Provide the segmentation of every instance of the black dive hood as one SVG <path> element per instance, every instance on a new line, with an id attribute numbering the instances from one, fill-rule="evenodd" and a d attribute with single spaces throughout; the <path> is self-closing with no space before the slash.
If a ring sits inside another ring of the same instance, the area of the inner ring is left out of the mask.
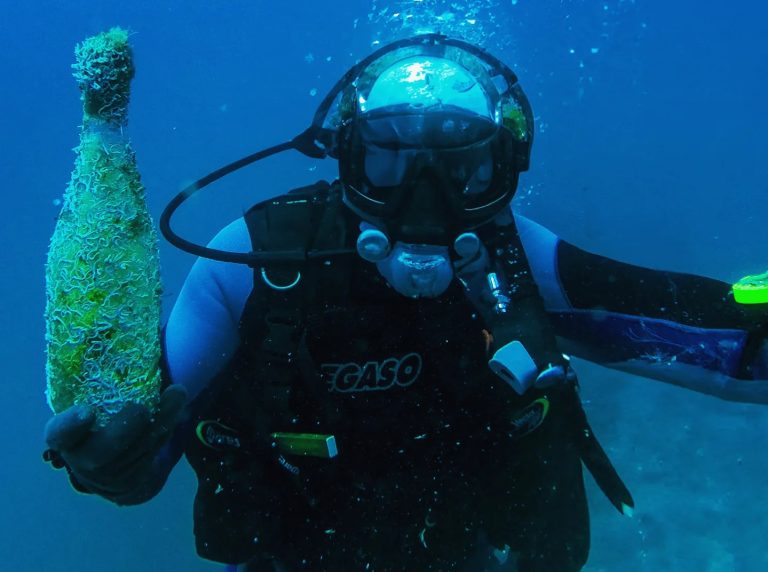
<path id="1" fill-rule="evenodd" d="M 320 104 L 309 127 L 291 140 L 259 151 L 233 162 L 210 173 L 186 187 L 170 201 L 161 214 L 159 226 L 164 237 L 177 248 L 197 256 L 220 261 L 244 264 L 255 267 L 268 262 L 302 260 L 348 253 L 348 251 L 322 252 L 291 251 L 287 252 L 234 252 L 214 249 L 186 240 L 174 232 L 171 227 L 171 218 L 178 208 L 191 196 L 221 178 L 253 163 L 287 150 L 295 150 L 310 158 L 322 159 L 326 157 L 338 159 L 340 147 L 344 145 L 340 133 L 344 119 L 342 111 L 344 95 L 348 87 L 352 86 L 372 63 L 397 50 L 408 48 L 438 55 L 449 49 L 462 50 L 481 61 L 487 68 L 487 72 L 491 78 L 500 78 L 505 85 L 499 92 L 499 98 L 515 99 L 515 107 L 502 108 L 500 121 L 505 131 L 510 132 L 517 141 L 517 162 L 518 172 L 527 169 L 533 134 L 533 118 L 526 98 L 519 86 L 515 74 L 504 63 L 477 46 L 439 34 L 424 34 L 391 43 L 374 52 L 351 68 L 337 82 Z M 338 112 L 331 114 L 331 110 L 334 105 Z"/>

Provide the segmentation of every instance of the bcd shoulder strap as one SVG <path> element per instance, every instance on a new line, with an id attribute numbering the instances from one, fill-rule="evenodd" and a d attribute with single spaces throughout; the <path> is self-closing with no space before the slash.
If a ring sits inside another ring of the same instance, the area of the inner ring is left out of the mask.
<path id="1" fill-rule="evenodd" d="M 269 367 L 268 382 L 271 401 L 287 401 L 297 369 L 302 374 L 311 374 L 303 338 L 307 315 L 313 308 L 344 296 L 349 282 L 348 272 L 352 250 L 348 245 L 347 218 L 344 213 L 338 186 L 322 181 L 255 205 L 245 215 L 253 250 L 267 260 L 254 269 L 254 288 L 249 298 L 241 327 L 247 330 L 242 338 L 261 345 L 251 349 L 260 353 L 265 367 Z"/>
<path id="2" fill-rule="evenodd" d="M 502 276 L 509 300 L 509 310 L 502 315 L 491 312 L 489 327 L 491 328 L 496 349 L 516 340 L 521 342 L 530 354 L 540 371 L 551 365 L 563 365 L 565 361 L 559 349 L 554 329 L 547 314 L 543 299 L 534 279 L 515 224 L 512 220 L 508 225 L 490 224 L 479 230 L 480 237 L 489 252 L 492 269 Z"/>

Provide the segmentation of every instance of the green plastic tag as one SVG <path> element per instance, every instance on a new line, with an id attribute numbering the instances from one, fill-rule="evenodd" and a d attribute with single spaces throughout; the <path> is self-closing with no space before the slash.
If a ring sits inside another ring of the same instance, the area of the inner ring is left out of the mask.
<path id="1" fill-rule="evenodd" d="M 285 454 L 308 456 L 323 458 L 334 458 L 338 453 L 334 435 L 294 433 L 281 432 L 271 434 L 275 444 L 280 451 Z"/>

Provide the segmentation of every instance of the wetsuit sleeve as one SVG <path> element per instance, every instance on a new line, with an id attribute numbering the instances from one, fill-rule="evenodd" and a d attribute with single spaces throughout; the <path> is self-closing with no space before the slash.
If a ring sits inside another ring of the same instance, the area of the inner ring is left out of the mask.
<path id="1" fill-rule="evenodd" d="M 567 353 L 616 369 L 666 382 L 733 401 L 768 403 L 768 307 L 764 305 L 740 305 L 733 300 L 730 284 L 701 276 L 646 268 L 624 263 L 588 252 L 562 240 L 548 230 L 524 217 L 516 215 L 518 229 L 536 281 L 557 334 L 561 349 Z"/>
<path id="2" fill-rule="evenodd" d="M 253 284 L 253 272 L 248 266 L 199 258 L 194 264 L 181 290 L 166 325 L 164 343 L 168 374 L 171 383 L 184 385 L 188 391 L 190 400 L 194 399 L 229 361 L 239 344 L 239 323 Z M 250 240 L 245 221 L 240 218 L 222 230 L 210 243 L 211 248 L 243 252 L 251 251 Z"/>

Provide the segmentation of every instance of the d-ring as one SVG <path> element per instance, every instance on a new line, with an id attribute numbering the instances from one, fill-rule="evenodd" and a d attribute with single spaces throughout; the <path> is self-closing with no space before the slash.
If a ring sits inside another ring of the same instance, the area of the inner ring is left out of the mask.
<path id="1" fill-rule="evenodd" d="M 296 286 L 300 282 L 301 278 L 301 272 L 297 271 L 296 277 L 291 284 L 283 285 L 278 285 L 274 283 L 268 278 L 266 269 L 263 267 L 261 267 L 261 276 L 264 281 L 270 288 L 281 291 L 284 290 L 288 290 Z"/>

